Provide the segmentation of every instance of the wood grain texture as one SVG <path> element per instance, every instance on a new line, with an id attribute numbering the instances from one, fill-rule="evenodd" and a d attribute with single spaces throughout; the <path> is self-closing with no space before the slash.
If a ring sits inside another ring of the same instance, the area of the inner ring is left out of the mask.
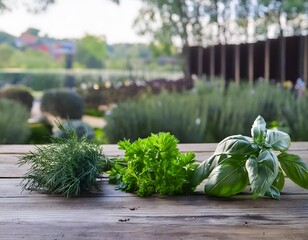
<path id="1" fill-rule="evenodd" d="M 202 183 L 192 195 L 140 198 L 133 194 L 115 190 L 114 186 L 109 184 L 106 177 L 99 179 L 101 191 L 85 194 L 80 197 L 67 199 L 56 196 L 50 196 L 40 192 L 21 191 L 21 183 L 23 174 L 27 171 L 27 165 L 19 168 L 17 164 L 19 156 L 35 150 L 33 145 L 0 145 L 0 240 L 22 239 L 37 240 L 58 240 L 62 239 L 71 240 L 87 239 L 91 240 L 112 239 L 186 239 L 230 239 L 234 240 L 261 239 L 299 239 L 306 240 L 308 236 L 308 191 L 297 186 L 288 179 L 282 193 L 280 201 L 265 198 L 252 201 L 251 194 L 244 193 L 228 198 L 219 198 L 207 196 L 202 191 Z M 216 144 L 179 144 L 182 152 L 192 151 L 196 153 L 196 157 L 200 162 L 210 156 L 215 150 Z M 308 143 L 293 143 L 289 152 L 300 155 L 308 163 Z M 104 145 L 103 148 L 107 156 L 122 156 L 123 152 L 118 150 L 116 145 Z"/>
<path id="2" fill-rule="evenodd" d="M 218 143 L 200 143 L 196 144 L 178 144 L 179 149 L 183 152 L 191 151 L 196 152 L 214 152 L 216 148 L 217 144 Z M 0 145 L 0 153 L 8 153 L 12 154 L 16 153 L 18 154 L 27 153 L 30 151 L 34 151 L 36 147 L 37 146 L 31 145 Z M 296 150 L 299 151 L 308 151 L 308 142 L 292 142 L 291 146 L 290 147 L 290 151 Z M 105 144 L 101 146 L 106 153 L 107 154 L 111 154 L 113 153 L 118 154 L 119 152 L 123 153 L 123 151 L 118 150 L 118 146 L 113 144 Z"/>

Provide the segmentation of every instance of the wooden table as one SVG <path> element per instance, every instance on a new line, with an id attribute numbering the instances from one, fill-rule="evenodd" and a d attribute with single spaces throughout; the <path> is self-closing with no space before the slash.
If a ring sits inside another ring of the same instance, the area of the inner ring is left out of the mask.
<path id="1" fill-rule="evenodd" d="M 280 201 L 269 199 L 252 200 L 250 195 L 242 194 L 228 198 L 218 198 L 206 196 L 202 192 L 202 186 L 194 194 L 187 196 L 160 197 L 140 198 L 132 194 L 114 190 L 114 186 L 108 184 L 106 178 L 101 181 L 102 192 L 76 198 L 67 199 L 35 192 L 21 191 L 20 183 L 23 175 L 27 169 L 16 165 L 18 157 L 34 149 L 33 145 L 0 145 L 0 240 L 23 239 L 57 240 L 64 239 L 76 240 L 81 239 L 169 239 L 280 239 L 308 239 L 308 191 L 301 188 L 287 180 Z M 197 155 L 197 160 L 202 161 L 211 155 L 215 148 L 216 144 L 187 144 L 179 146 L 182 151 L 194 151 Z M 299 155 L 308 163 L 308 143 L 292 143 L 291 152 Z M 107 156 L 115 156 L 124 154 L 114 145 L 103 145 L 104 151 Z"/>

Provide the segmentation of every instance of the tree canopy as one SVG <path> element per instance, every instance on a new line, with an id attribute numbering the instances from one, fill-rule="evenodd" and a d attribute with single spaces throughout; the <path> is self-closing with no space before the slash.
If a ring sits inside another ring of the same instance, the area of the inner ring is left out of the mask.
<path id="1" fill-rule="evenodd" d="M 143 6 L 135 21 L 135 27 L 138 33 L 143 35 L 146 34 L 152 37 L 154 45 L 165 45 L 165 49 L 169 51 L 172 46 L 177 46 L 181 47 L 189 45 L 210 45 L 218 43 L 226 43 L 240 40 L 241 42 L 254 41 L 259 38 L 275 37 L 282 35 L 307 34 L 308 30 L 308 0 L 139 0 L 143 2 Z M 30 0 L 20 0 L 32 11 L 42 11 L 52 4 L 58 0 L 32 0 L 30 5 Z M 0 0 L 0 10 L 6 10 L 11 8 L 10 1 L 6 0 Z M 119 4 L 122 0 L 107 0 Z"/>
<path id="2" fill-rule="evenodd" d="M 103 60 L 106 58 L 107 54 L 106 46 L 105 41 L 104 39 L 100 39 L 99 37 L 91 35 L 88 34 L 79 40 L 77 41 L 77 45 L 76 60 L 88 68 L 102 68 L 103 66 Z"/>
<path id="3" fill-rule="evenodd" d="M 220 43 L 224 44 L 240 40 L 241 42 L 254 41 L 260 38 L 275 37 L 283 35 L 307 34 L 308 10 L 308 0 L 205 0 L 142 0 L 144 4 L 139 16 L 136 18 L 135 27 L 140 34 L 147 34 L 151 35 L 154 41 L 159 41 L 166 44 L 172 43 L 180 46 L 191 45 L 208 45 Z"/>
<path id="4" fill-rule="evenodd" d="M 38 12 L 46 10 L 48 6 L 55 3 L 57 1 L 55 0 L 30 0 L 32 1 L 26 0 L 21 0 L 17 2 L 20 2 L 27 7 L 29 11 L 36 12 Z M 12 3 L 13 4 L 16 4 L 16 1 L 13 3 L 11 2 L 13 1 L 5 0 L 0 0 L 0 11 L 2 11 L 11 10 L 13 7 Z"/>
<path id="5" fill-rule="evenodd" d="M 51 5 L 53 4 L 58 0 L 20 0 L 18 1 L 23 3 L 26 7 L 27 5 L 28 10 L 35 12 L 38 12 L 46 10 L 50 4 Z M 6 0 L 0 0 L 0 11 L 10 10 L 12 7 L 12 1 Z M 118 4 L 119 4 L 120 0 L 108 0 Z"/>

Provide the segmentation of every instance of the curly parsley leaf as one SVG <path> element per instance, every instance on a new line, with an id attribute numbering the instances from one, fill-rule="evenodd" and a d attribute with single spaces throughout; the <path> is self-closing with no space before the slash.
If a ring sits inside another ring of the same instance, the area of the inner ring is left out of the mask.
<path id="1" fill-rule="evenodd" d="M 132 143 L 128 140 L 120 141 L 118 144 L 120 149 L 125 150 L 125 154 L 123 160 L 126 164 L 121 166 L 117 163 L 109 173 L 110 182 L 118 184 L 118 187 L 123 190 L 130 192 L 135 192 L 140 196 L 149 196 L 153 194 L 168 195 L 178 194 L 192 192 L 195 188 L 190 185 L 190 179 L 193 172 L 197 166 L 195 163 L 195 154 L 191 152 L 185 153 L 186 154 L 180 153 L 177 147 L 178 141 L 174 136 L 169 133 L 162 133 L 154 134 L 147 138 L 139 139 Z"/>

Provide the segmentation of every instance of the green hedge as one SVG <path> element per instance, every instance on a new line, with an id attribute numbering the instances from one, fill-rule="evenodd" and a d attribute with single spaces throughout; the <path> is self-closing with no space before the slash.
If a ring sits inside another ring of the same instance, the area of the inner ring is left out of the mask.
<path id="1" fill-rule="evenodd" d="M 22 105 L 18 102 L 10 100 L 4 99 L 0 99 L 0 114 L 1 112 L 0 119 L 0 144 L 17 144 L 26 143 L 29 136 L 30 132 L 27 121 L 29 113 L 25 106 Z"/>
<path id="2" fill-rule="evenodd" d="M 89 87 L 93 84 L 101 84 L 106 81 L 108 81 L 114 84 L 123 82 L 129 78 L 128 72 L 122 71 L 114 71 L 116 72 L 105 70 L 107 71 L 91 71 L 83 70 L 79 71 L 71 72 L 64 70 L 51 70 L 43 71 L 29 70 L 25 70 L 20 72 L 4 72 L 0 71 L 0 87 L 9 84 L 16 84 L 23 85 L 27 86 L 36 91 L 42 91 L 54 88 L 75 87 L 79 87 L 81 84 L 85 86 Z M 139 79 L 141 78 L 137 77 Z"/>

